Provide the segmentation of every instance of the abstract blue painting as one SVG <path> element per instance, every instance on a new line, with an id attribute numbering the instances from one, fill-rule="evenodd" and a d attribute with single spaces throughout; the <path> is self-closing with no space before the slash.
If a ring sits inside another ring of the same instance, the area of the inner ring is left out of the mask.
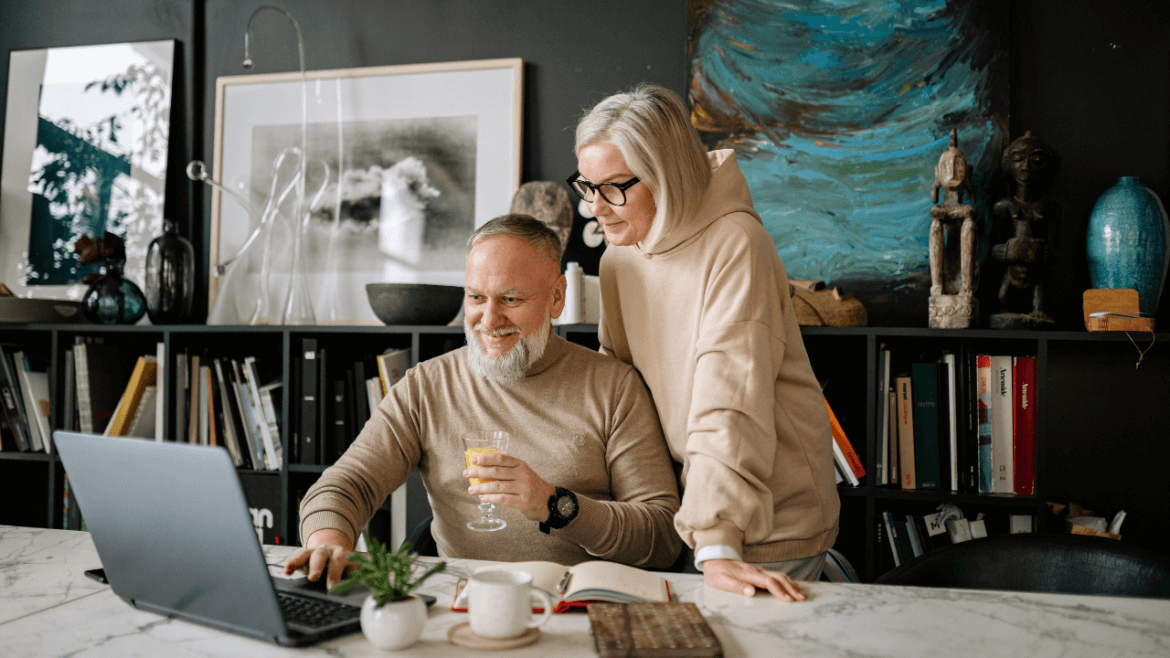
<path id="1" fill-rule="evenodd" d="M 928 242 L 933 172 L 953 127 L 972 170 L 981 239 L 977 257 L 982 261 L 989 247 L 988 195 L 1008 133 L 1007 5 L 1001 0 L 689 0 L 689 98 L 693 121 L 709 148 L 734 148 L 759 211 L 792 280 L 822 280 L 856 295 L 867 307 L 871 325 L 925 326 L 929 278 Z"/>

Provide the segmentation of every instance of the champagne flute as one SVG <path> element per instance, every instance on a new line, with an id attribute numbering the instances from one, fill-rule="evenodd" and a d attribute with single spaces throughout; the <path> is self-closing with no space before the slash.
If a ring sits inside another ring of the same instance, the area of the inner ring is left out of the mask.
<path id="1" fill-rule="evenodd" d="M 479 454 L 500 453 L 506 452 L 509 436 L 505 431 L 489 431 L 466 432 L 461 435 L 464 451 L 466 467 L 471 468 L 477 467 L 473 462 L 474 457 Z M 479 506 L 480 517 L 467 523 L 467 527 L 475 531 L 486 532 L 501 530 L 507 526 L 506 520 L 493 518 L 494 504 L 480 500 Z M 483 482 L 490 482 L 490 479 L 469 478 L 472 485 L 477 485 Z"/>

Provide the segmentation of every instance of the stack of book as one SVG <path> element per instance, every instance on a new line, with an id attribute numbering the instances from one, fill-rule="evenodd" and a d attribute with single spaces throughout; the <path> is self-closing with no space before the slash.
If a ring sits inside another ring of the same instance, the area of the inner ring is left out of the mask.
<path id="1" fill-rule="evenodd" d="M 1000 493 L 1033 496 L 1035 489 L 1034 469 L 1036 370 L 1035 356 L 1011 356 L 982 354 L 965 348 L 956 353 L 943 353 L 932 358 L 921 356 L 899 364 L 891 350 L 881 349 L 878 366 L 878 405 L 876 475 L 878 485 L 896 485 L 903 489 L 946 490 L 974 493 Z"/>

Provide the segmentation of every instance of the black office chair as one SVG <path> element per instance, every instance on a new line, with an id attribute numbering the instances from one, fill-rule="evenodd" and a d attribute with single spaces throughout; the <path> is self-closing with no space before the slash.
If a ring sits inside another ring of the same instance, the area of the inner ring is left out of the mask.
<path id="1" fill-rule="evenodd" d="M 429 517 L 416 525 L 407 536 L 404 541 L 411 544 L 411 552 L 416 553 L 421 556 L 438 557 L 437 546 L 431 531 L 431 524 L 434 517 Z"/>
<path id="2" fill-rule="evenodd" d="M 943 547 L 922 555 L 877 578 L 874 583 L 918 586 L 1141 597 L 1170 598 L 1170 559 L 1116 540 L 1076 535 L 1026 533 L 992 536 Z"/>

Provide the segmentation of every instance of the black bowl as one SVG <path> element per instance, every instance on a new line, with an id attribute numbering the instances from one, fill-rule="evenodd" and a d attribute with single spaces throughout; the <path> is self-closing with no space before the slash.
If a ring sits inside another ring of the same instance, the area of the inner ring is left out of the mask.
<path id="1" fill-rule="evenodd" d="M 446 325 L 456 317 L 462 307 L 464 289 L 460 286 L 408 283 L 371 283 L 366 285 L 367 297 L 374 314 L 386 325 Z"/>

